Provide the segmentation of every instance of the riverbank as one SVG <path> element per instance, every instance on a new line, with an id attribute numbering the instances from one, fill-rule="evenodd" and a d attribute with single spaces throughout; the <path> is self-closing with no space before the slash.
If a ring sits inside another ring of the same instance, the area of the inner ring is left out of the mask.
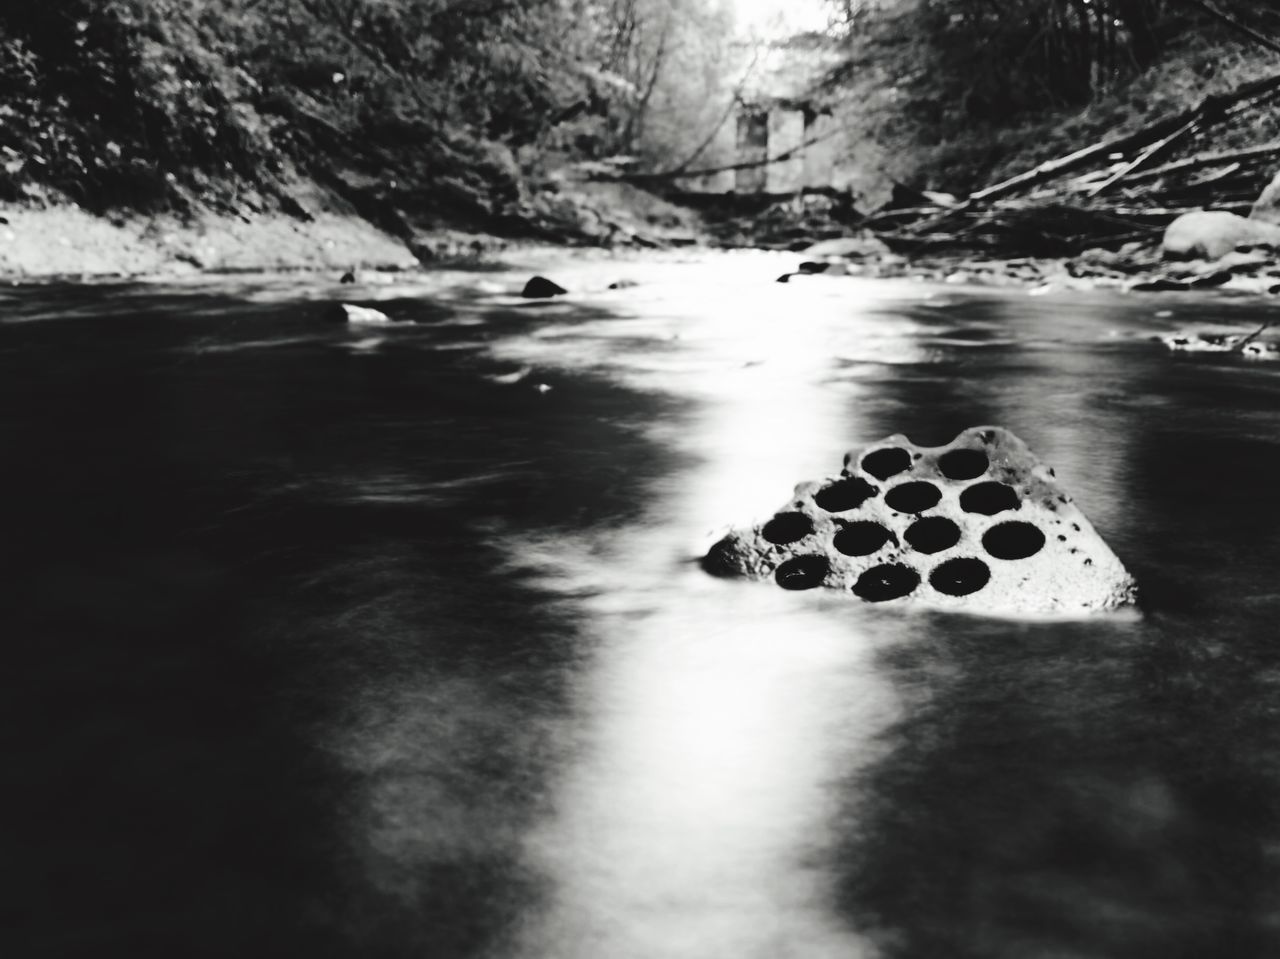
<path id="1" fill-rule="evenodd" d="M 0 204 L 0 280 L 25 280 L 58 277 L 76 279 L 181 276 L 203 273 L 299 271 L 407 271 L 423 267 L 484 262 L 507 250 L 554 245 L 607 249 L 654 249 L 695 245 L 705 239 L 696 213 L 627 184 L 567 182 L 530 200 L 523 235 L 505 236 L 469 229 L 434 228 L 392 233 L 370 221 L 338 197 L 310 184 L 295 184 L 290 193 L 295 213 L 242 207 L 233 214 L 205 208 L 187 215 L 119 212 L 100 217 L 72 203 L 47 200 L 22 204 Z"/>
<path id="2" fill-rule="evenodd" d="M 247 215 L 232 217 L 207 214 L 186 222 L 173 217 L 96 217 L 74 206 L 56 206 L 42 209 L 0 208 L 0 277 L 19 280 L 59 276 L 74 278 L 177 276 L 199 273 L 306 269 L 334 271 L 367 268 L 398 270 L 415 268 L 419 261 L 403 243 L 356 216 L 320 213 L 307 222 L 279 214 Z"/>

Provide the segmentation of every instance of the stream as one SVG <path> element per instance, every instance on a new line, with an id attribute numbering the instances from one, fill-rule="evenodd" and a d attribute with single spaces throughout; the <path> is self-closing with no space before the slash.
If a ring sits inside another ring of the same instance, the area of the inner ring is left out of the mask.
<path id="1" fill-rule="evenodd" d="M 1255 328 L 1274 308 L 1257 299 L 990 290 L 817 276 L 773 283 L 795 257 L 735 254 L 579 259 L 562 252 L 530 266 L 427 274 L 344 288 L 301 277 L 220 277 L 188 283 L 0 287 L 1 633 L 9 653 L 6 696 L 10 956 L 335 957 L 534 959 L 936 959 L 940 957 L 1276 957 L 1280 940 L 1280 366 L 1229 357 L 1172 357 L 1152 335 L 1207 322 Z M 1142 612 L 1056 622 L 995 619 L 863 604 L 850 595 L 712 578 L 696 562 L 720 531 L 770 515 L 800 481 L 838 474 L 844 452 L 899 431 L 928 446 L 985 423 L 1009 427 L 1036 452 L 1140 583 Z M 338 321 L 340 300 L 375 306 L 402 323 L 361 326 Z M 513 296 L 538 271 L 574 292 L 545 303 Z"/>

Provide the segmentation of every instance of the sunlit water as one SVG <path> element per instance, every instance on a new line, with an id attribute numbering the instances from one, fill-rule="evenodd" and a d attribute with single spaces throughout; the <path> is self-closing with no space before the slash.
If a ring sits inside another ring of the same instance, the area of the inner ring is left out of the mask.
<path id="1" fill-rule="evenodd" d="M 1235 359 L 1174 360 L 1150 335 L 1200 321 L 1255 324 L 1272 309 L 1260 303 L 1108 296 L 1036 297 L 820 278 L 775 285 L 788 258 L 732 255 L 703 262 L 566 261 L 542 267 L 577 293 L 549 304 L 513 297 L 529 271 L 442 274 L 391 285 L 337 288 L 288 277 L 167 287 L 14 288 L 0 293 L 4 529 L 0 630 L 6 644 L 10 898 L 21 955 L 754 959 L 850 957 L 1265 957 L 1280 951 L 1280 369 Z M 768 515 L 799 481 L 837 473 L 844 451 L 897 431 L 932 445 L 982 423 L 1009 426 L 1045 459 L 1142 585 L 1144 614 L 1043 624 L 872 608 L 848 597 L 708 578 L 693 561 L 721 529 Z M 333 321 L 338 298 L 379 306 L 404 324 L 360 328 Z"/>

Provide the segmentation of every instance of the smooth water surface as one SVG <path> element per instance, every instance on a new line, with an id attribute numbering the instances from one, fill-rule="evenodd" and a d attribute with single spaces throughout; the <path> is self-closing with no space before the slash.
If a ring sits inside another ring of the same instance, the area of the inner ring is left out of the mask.
<path id="1" fill-rule="evenodd" d="M 519 959 L 826 959 L 830 957 L 1270 957 L 1280 946 L 1280 369 L 1233 359 L 1174 360 L 1149 335 L 1208 318 L 1248 326 L 1271 308 L 1204 299 L 998 294 L 821 278 L 774 284 L 782 258 L 728 256 L 699 263 L 563 262 L 548 272 L 579 294 L 548 304 L 513 298 L 528 272 L 437 275 L 391 287 L 330 289 L 302 280 L 0 290 L 0 428 L 6 685 L 9 956 L 388 957 Z M 1071 622 L 1023 622 L 877 608 L 837 594 L 711 579 L 694 562 L 719 529 L 768 515 L 799 481 L 838 473 L 844 451 L 897 431 L 930 445 L 982 423 L 1009 426 L 1046 461 L 1141 584 L 1145 613 Z M 410 325 L 356 328 L 333 321 L 337 297 L 378 306 Z M 625 275 L 642 285 L 608 292 Z"/>

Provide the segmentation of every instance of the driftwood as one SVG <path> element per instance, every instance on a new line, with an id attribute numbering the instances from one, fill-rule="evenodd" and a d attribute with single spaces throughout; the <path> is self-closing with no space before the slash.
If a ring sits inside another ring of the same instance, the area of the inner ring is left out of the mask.
<path id="1" fill-rule="evenodd" d="M 650 173 L 626 173 L 610 177 L 595 177 L 594 179 L 612 180 L 640 184 L 655 184 L 761 167 L 792 159 L 809 147 L 825 141 L 836 135 L 839 130 L 834 130 L 816 137 L 809 138 L 789 149 L 780 153 L 762 158 L 714 167 L 691 170 L 676 169 Z"/>
<path id="2" fill-rule="evenodd" d="M 1200 154 L 1169 163 L 1159 167 L 1137 173 L 1128 178 L 1130 183 L 1145 181 L 1173 174 L 1188 172 L 1222 164 L 1280 156 L 1280 142 L 1273 142 L 1259 146 L 1245 149 Z"/>
<path id="3" fill-rule="evenodd" d="M 1129 163 L 1089 191 L 1088 196 L 1097 196 L 1132 173 L 1139 167 L 1144 165 L 1166 149 L 1174 142 L 1199 129 L 1199 120 L 1192 120 L 1148 147 Z"/>
<path id="4" fill-rule="evenodd" d="M 1207 96 L 1197 105 L 1176 115 L 1156 121 L 1132 133 L 1089 146 L 1066 156 L 1045 162 L 1030 170 L 971 194 L 967 200 L 971 203 L 987 202 L 1057 177 L 1113 153 L 1128 153 L 1169 137 L 1189 124 L 1209 125 L 1224 117 L 1228 108 L 1280 92 L 1280 74 L 1251 82 L 1226 93 Z"/>

